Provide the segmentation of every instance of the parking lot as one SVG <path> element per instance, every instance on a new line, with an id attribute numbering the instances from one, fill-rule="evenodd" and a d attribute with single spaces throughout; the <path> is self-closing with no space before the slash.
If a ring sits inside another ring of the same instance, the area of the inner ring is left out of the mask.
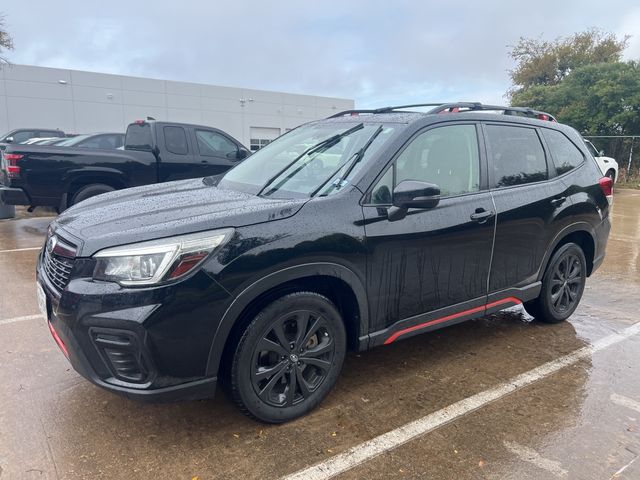
<path id="1" fill-rule="evenodd" d="M 51 216 L 0 221 L 0 479 L 153 478 L 171 479 L 276 478 L 301 472 L 298 478 L 418 478 L 466 479 L 487 478 L 640 479 L 640 387 L 637 366 L 640 362 L 640 320 L 640 192 L 621 190 L 616 195 L 606 262 L 588 282 L 582 303 L 570 321 L 554 326 L 535 322 L 518 308 L 359 354 L 349 354 L 338 384 L 320 408 L 303 418 L 281 426 L 262 425 L 243 416 L 220 389 L 215 400 L 170 404 L 140 404 L 99 389 L 77 375 L 57 348 L 36 305 L 34 275 L 36 258 Z"/>

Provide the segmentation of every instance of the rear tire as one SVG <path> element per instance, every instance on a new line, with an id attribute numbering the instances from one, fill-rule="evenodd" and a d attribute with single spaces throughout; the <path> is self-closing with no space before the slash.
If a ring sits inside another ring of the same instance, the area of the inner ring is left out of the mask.
<path id="1" fill-rule="evenodd" d="M 605 175 L 606 177 L 611 178 L 612 181 L 615 182 L 616 175 L 614 170 L 612 169 L 611 169 L 607 171 Z"/>
<path id="2" fill-rule="evenodd" d="M 106 184 L 91 184 L 80 188 L 73 196 L 72 201 L 69 206 L 74 205 L 82 201 L 95 196 L 113 191 L 116 189 Z"/>
<path id="3" fill-rule="evenodd" d="M 563 321 L 573 314 L 579 303 L 583 293 L 586 281 L 586 259 L 580 246 L 574 243 L 568 243 L 563 245 L 554 253 L 548 265 L 542 280 L 542 287 L 539 297 L 524 304 L 525 310 L 537 320 L 548 323 L 558 323 Z"/>
<path id="4" fill-rule="evenodd" d="M 341 315 L 331 301 L 319 294 L 312 292 L 296 292 L 281 297 L 264 308 L 252 321 L 243 334 L 233 354 L 230 383 L 233 399 L 242 412 L 266 423 L 282 423 L 304 415 L 314 409 L 334 386 L 342 367 L 346 351 L 346 334 Z"/>

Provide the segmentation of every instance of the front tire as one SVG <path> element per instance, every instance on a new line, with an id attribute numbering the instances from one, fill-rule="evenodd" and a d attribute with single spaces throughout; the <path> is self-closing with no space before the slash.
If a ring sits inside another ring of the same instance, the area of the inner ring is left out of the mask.
<path id="1" fill-rule="evenodd" d="M 314 409 L 334 386 L 342 367 L 346 351 L 346 333 L 341 315 L 331 301 L 322 295 L 312 292 L 297 292 L 283 296 L 267 306 L 253 319 L 242 336 L 234 353 L 231 368 L 231 389 L 234 401 L 245 414 L 267 423 L 282 423 L 304 415 Z"/>
<path id="2" fill-rule="evenodd" d="M 583 293 L 586 281 L 586 259 L 580 246 L 574 243 L 567 243 L 559 248 L 552 257 L 543 276 L 541 293 L 538 298 L 524 304 L 525 309 L 537 320 L 549 323 L 558 323 L 563 321 L 573 314 L 579 303 Z"/>

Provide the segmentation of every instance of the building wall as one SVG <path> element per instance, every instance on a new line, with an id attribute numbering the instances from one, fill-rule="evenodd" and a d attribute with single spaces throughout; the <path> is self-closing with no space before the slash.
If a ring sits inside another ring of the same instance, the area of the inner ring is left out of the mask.
<path id="1" fill-rule="evenodd" d="M 25 127 L 58 128 L 69 133 L 90 133 L 110 131 L 124 131 L 127 123 L 150 116 L 158 120 L 195 123 L 217 127 L 235 137 L 249 147 L 252 142 L 251 132 L 272 137 L 276 131 L 282 133 L 303 123 L 354 107 L 354 100 L 190 83 L 22 65 L 0 67 L 0 134 L 12 129 Z"/>

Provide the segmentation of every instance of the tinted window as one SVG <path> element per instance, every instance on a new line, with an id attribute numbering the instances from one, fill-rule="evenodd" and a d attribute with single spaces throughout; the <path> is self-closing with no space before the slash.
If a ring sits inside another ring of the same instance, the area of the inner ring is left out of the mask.
<path id="1" fill-rule="evenodd" d="M 404 180 L 416 180 L 435 184 L 439 186 L 442 196 L 447 196 L 479 191 L 479 156 L 476 129 L 475 125 L 455 125 L 436 128 L 419 135 L 410 143 L 395 161 L 393 166 L 389 169 L 372 190 L 371 202 L 375 204 L 388 204 L 392 203 L 393 177 L 393 169 L 395 169 L 395 185 Z"/>
<path id="2" fill-rule="evenodd" d="M 166 149 L 170 152 L 175 154 L 184 155 L 188 153 L 187 141 L 184 129 L 181 127 L 170 126 L 166 126 L 163 130 L 164 132 Z"/>
<path id="3" fill-rule="evenodd" d="M 371 198 L 371 203 L 376 204 L 392 204 L 393 176 L 393 167 L 389 168 L 382 178 L 381 178 L 372 191 Z"/>
<path id="4" fill-rule="evenodd" d="M 113 149 L 117 148 L 121 145 L 120 136 L 114 135 L 99 135 L 90 138 L 78 144 L 79 147 L 87 148 L 106 149 Z"/>
<path id="5" fill-rule="evenodd" d="M 131 149 L 146 150 L 151 150 L 153 146 L 153 142 L 150 123 L 142 123 L 140 124 L 132 124 L 128 126 L 125 141 L 126 147 Z"/>
<path id="6" fill-rule="evenodd" d="M 31 138 L 35 138 L 36 136 L 36 132 L 34 131 L 20 131 L 10 136 L 13 136 L 13 142 L 16 143 L 21 143 L 30 139 Z"/>
<path id="7" fill-rule="evenodd" d="M 543 133 L 556 168 L 557 173 L 560 175 L 569 171 L 582 163 L 584 159 L 582 152 L 562 133 L 556 130 L 544 129 Z"/>
<path id="8" fill-rule="evenodd" d="M 41 138 L 52 137 L 62 137 L 64 136 L 61 131 L 57 130 L 47 130 L 45 131 L 39 131 L 37 136 Z"/>
<path id="9" fill-rule="evenodd" d="M 493 173 L 492 178 L 492 186 L 497 188 L 530 183 L 549 179 L 544 151 L 536 131 L 530 128 L 507 126 L 487 125 L 486 130 L 490 169 Z"/>
<path id="10" fill-rule="evenodd" d="M 595 157 L 596 157 L 600 156 L 600 152 L 596 150 L 595 146 L 590 142 L 589 141 L 585 141 L 585 144 L 590 153 Z"/>
<path id="11" fill-rule="evenodd" d="M 213 156 L 224 157 L 231 153 L 234 153 L 238 151 L 237 147 L 234 143 L 224 136 L 216 132 L 207 130 L 196 130 L 196 136 L 199 152 L 202 156 Z"/>

